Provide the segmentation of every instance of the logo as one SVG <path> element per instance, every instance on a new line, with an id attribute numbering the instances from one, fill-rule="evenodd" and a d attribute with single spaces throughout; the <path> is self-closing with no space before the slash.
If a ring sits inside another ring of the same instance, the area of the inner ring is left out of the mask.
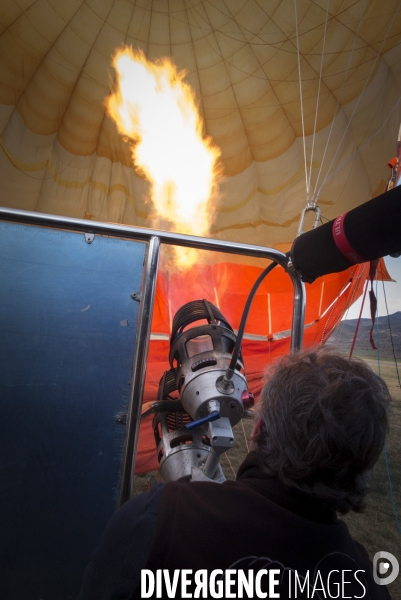
<path id="1" fill-rule="evenodd" d="M 385 551 L 379 551 L 374 555 L 373 562 L 373 577 L 375 582 L 379 585 L 387 585 L 395 581 L 399 573 L 399 565 L 398 561 L 393 554 Z"/>

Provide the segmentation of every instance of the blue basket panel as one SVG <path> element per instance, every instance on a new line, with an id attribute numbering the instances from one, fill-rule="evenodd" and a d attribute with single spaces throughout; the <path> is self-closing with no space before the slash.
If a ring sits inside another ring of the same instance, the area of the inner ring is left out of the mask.
<path id="1" fill-rule="evenodd" d="M 81 585 L 82 572 L 99 540 L 107 522 L 116 508 L 117 489 L 120 474 L 124 427 L 116 423 L 116 415 L 127 410 L 139 304 L 129 296 L 141 288 L 145 243 L 96 236 L 92 244 L 87 244 L 82 234 L 0 222 L 0 513 L 0 597 L 5 600 L 67 600 L 75 597 Z"/>

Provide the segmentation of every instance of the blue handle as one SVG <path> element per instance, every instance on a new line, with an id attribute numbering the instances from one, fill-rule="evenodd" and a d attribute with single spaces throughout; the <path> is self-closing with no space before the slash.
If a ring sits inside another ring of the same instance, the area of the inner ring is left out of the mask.
<path id="1" fill-rule="evenodd" d="M 190 431 L 205 423 L 216 420 L 220 418 L 220 414 L 219 411 L 212 411 L 210 414 L 205 417 L 202 418 L 192 422 L 186 425 L 185 428 Z"/>

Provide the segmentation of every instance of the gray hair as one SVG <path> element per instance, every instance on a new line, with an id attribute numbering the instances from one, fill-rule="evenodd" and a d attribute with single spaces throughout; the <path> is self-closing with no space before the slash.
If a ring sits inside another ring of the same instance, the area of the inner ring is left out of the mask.
<path id="1" fill-rule="evenodd" d="M 265 472 L 279 477 L 283 484 L 308 493 L 343 514 L 351 510 L 359 512 L 363 510 L 371 471 L 383 448 L 388 427 L 388 413 L 391 397 L 386 383 L 370 369 L 369 365 L 358 359 L 349 359 L 334 351 L 319 346 L 282 359 L 271 368 L 267 381 L 262 391 L 256 414 L 263 424 L 262 428 L 255 432 L 253 439 L 259 463 Z"/>

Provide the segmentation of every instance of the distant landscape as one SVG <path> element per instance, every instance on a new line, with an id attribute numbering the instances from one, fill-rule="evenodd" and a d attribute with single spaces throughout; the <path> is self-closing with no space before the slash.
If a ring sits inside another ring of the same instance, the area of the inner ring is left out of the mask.
<path id="1" fill-rule="evenodd" d="M 401 310 L 387 317 L 388 316 L 382 316 L 376 319 L 375 325 L 373 331 L 373 337 L 378 350 L 373 350 L 370 344 L 369 337 L 369 332 L 372 326 L 371 319 L 365 318 L 361 319 L 354 351 L 355 355 L 373 360 L 378 359 L 394 361 L 393 342 L 396 359 L 401 362 Z M 358 319 L 342 320 L 328 342 L 329 345 L 333 344 L 345 352 L 350 350 Z"/>

